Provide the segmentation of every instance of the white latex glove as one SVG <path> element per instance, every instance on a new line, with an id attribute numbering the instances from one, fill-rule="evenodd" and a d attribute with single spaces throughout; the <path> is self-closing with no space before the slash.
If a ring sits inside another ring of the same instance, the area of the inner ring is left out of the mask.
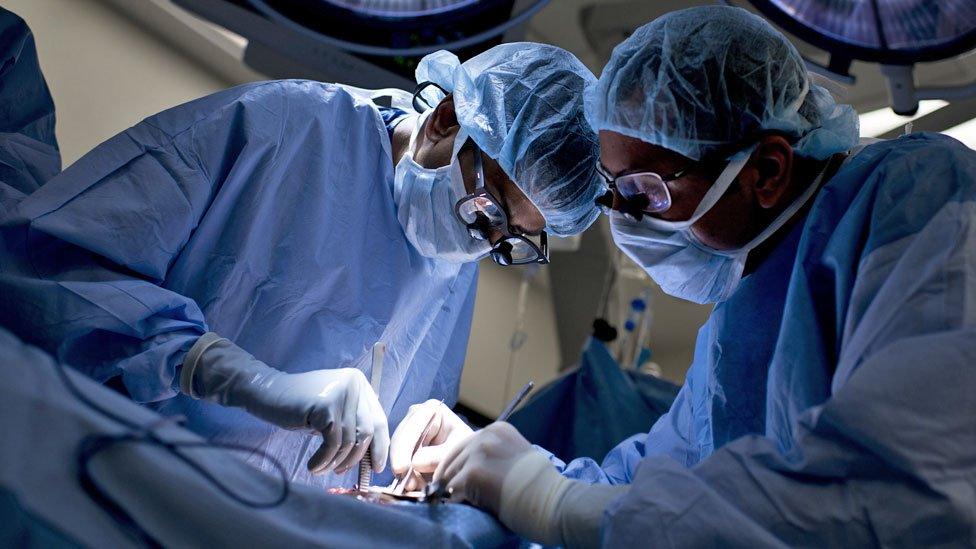
<path id="1" fill-rule="evenodd" d="M 459 417 L 442 402 L 437 400 L 429 400 L 423 403 L 411 406 L 405 416 L 392 436 L 390 450 L 390 462 L 393 473 L 399 477 L 407 473 L 412 466 L 414 473 L 404 486 L 406 490 L 417 490 L 422 488 L 425 483 L 421 475 L 431 475 L 440 463 L 454 447 L 473 435 L 474 431 Z"/>
<path id="2" fill-rule="evenodd" d="M 496 422 L 469 438 L 449 454 L 434 473 L 433 481 L 446 485 L 451 495 L 451 500 L 468 502 L 495 514 L 510 529 L 523 537 L 546 545 L 574 547 L 598 547 L 600 542 L 600 528 L 603 512 L 610 503 L 629 489 L 626 485 L 590 485 L 562 477 L 544 455 L 537 451 L 508 423 Z"/>
<path id="3" fill-rule="evenodd" d="M 187 354 L 181 374 L 181 390 L 192 397 L 243 409 L 260 418 L 286 429 L 316 431 L 323 437 L 323 442 L 306 465 L 312 473 L 322 473 L 333 469 L 340 474 L 357 465 L 367 450 L 371 451 L 373 469 L 378 473 L 385 468 L 389 446 L 387 417 L 362 371 L 348 368 L 291 374 L 271 368 L 231 342 L 211 332 L 201 337 Z"/>
<path id="4" fill-rule="evenodd" d="M 451 494 L 451 499 L 457 501 L 465 501 L 489 511 L 496 515 L 500 512 L 502 485 L 507 473 L 523 455 L 536 452 L 528 441 L 510 424 L 503 422 L 496 422 L 484 428 L 451 450 L 434 472 L 433 481 L 447 487 Z"/>

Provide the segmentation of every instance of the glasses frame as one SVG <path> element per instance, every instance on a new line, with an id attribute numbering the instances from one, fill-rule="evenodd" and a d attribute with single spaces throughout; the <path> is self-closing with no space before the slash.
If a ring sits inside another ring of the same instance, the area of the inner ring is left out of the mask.
<path id="1" fill-rule="evenodd" d="M 502 202 L 495 197 L 484 185 L 484 173 L 480 147 L 470 139 L 474 158 L 474 166 L 475 186 L 474 191 L 457 201 L 454 208 L 456 219 L 465 226 L 475 239 L 479 233 L 484 241 L 490 241 L 487 230 L 494 229 L 502 233 L 503 237 L 493 244 L 490 253 L 493 261 L 500 266 L 525 265 L 534 263 L 541 264 L 546 264 L 550 263 L 549 256 L 548 236 L 545 230 L 540 233 L 540 246 L 523 235 L 515 233 L 511 230 L 509 219 Z M 496 206 L 502 218 L 502 225 L 485 227 L 485 223 L 469 223 L 465 221 L 461 213 L 461 207 L 465 204 L 479 198 L 486 199 Z M 536 253 L 536 258 L 520 261 L 514 261 L 511 255 L 511 251 L 517 243 L 525 243 Z"/>
<path id="2" fill-rule="evenodd" d="M 596 161 L 596 170 L 612 193 L 619 197 L 626 204 L 623 213 L 630 215 L 639 221 L 644 215 L 664 213 L 671 207 L 671 195 L 667 183 L 681 178 L 688 174 L 699 162 L 693 162 L 667 176 L 651 171 L 643 171 L 614 176 L 600 162 Z M 626 178 L 638 177 L 641 176 L 653 176 L 659 178 L 664 184 L 664 190 L 667 195 L 669 207 L 661 210 L 649 211 L 644 207 L 637 204 L 634 197 L 624 197 L 618 188 L 617 181 Z M 612 207 L 612 197 L 605 195 L 596 200 L 597 204 L 604 209 Z"/>
<path id="3" fill-rule="evenodd" d="M 418 84 L 415 88 L 411 102 L 414 109 L 417 113 L 422 113 L 429 109 L 433 108 L 437 105 L 431 105 L 421 93 L 429 87 L 436 87 L 445 97 L 451 93 L 438 84 L 432 81 L 425 81 Z"/>

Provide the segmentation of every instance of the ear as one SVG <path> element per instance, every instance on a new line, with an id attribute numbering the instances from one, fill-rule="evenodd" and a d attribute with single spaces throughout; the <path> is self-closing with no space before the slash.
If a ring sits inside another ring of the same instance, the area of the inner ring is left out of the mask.
<path id="1" fill-rule="evenodd" d="M 435 107 L 433 112 L 428 119 L 424 129 L 424 136 L 431 144 L 435 144 L 444 139 L 454 135 L 454 131 L 459 125 L 454 106 L 453 95 L 448 95 Z"/>
<path id="2" fill-rule="evenodd" d="M 779 204 L 787 194 L 792 172 L 793 153 L 792 146 L 784 137 L 777 135 L 770 135 L 761 139 L 754 153 L 752 160 L 755 176 L 753 191 L 760 206 L 765 209 L 770 209 Z"/>

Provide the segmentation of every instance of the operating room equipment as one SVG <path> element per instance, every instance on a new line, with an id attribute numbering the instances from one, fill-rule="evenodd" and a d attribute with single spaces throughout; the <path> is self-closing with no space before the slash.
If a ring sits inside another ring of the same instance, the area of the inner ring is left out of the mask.
<path id="1" fill-rule="evenodd" d="M 397 0 L 390 2 L 331 0 L 313 0 L 298 2 L 287 0 L 264 0 L 258 5 L 245 0 L 174 0 L 175 4 L 201 18 L 239 35 L 242 43 L 236 55 L 248 66 L 270 78 L 302 78 L 345 83 L 367 88 L 396 87 L 408 90 L 413 84 L 413 70 L 422 55 L 441 48 L 448 48 L 467 59 L 500 43 L 523 40 L 527 22 L 546 4 L 547 0 L 516 1 L 510 0 Z M 118 7 L 131 13 L 140 12 L 126 0 L 109 0 Z M 163 0 L 150 0 L 159 5 Z"/>
<path id="2" fill-rule="evenodd" d="M 370 373 L 370 384 L 371 388 L 376 395 L 380 395 L 380 390 L 386 352 L 386 345 L 382 342 L 375 342 L 372 348 L 372 357 Z M 361 461 L 359 468 L 359 480 L 358 485 L 361 490 L 369 488 L 371 484 L 373 464 L 371 450 L 367 449 L 366 453 Z"/>
<path id="3" fill-rule="evenodd" d="M 533 381 L 528 381 L 511 400 L 502 411 L 499 415 L 496 421 L 507 421 L 518 406 L 527 396 L 531 392 L 535 385 Z"/>
<path id="4" fill-rule="evenodd" d="M 651 357 L 652 351 L 650 345 L 650 332 L 653 320 L 654 314 L 652 306 L 652 292 L 650 287 L 647 287 L 642 291 L 640 299 L 644 302 L 645 309 L 641 317 L 634 347 L 633 359 L 629 365 L 636 370 L 641 370 Z M 658 366 L 657 374 L 660 375 L 660 370 Z"/>
<path id="5" fill-rule="evenodd" d="M 624 323 L 624 337 L 620 340 L 621 350 L 620 364 L 624 367 L 637 370 L 650 357 L 649 336 L 650 328 L 653 315 L 650 305 L 652 294 L 650 286 L 645 286 L 639 295 L 630 301 L 629 313 Z"/>
<path id="6" fill-rule="evenodd" d="M 366 55 L 404 57 L 425 55 L 438 50 L 457 50 L 472 46 L 504 33 L 524 22 L 544 7 L 550 0 L 536 0 L 516 16 L 493 28 L 463 39 L 445 43 L 441 42 L 428 45 L 404 47 L 390 47 L 376 46 L 339 39 L 310 29 L 292 20 L 270 5 L 267 0 L 246 0 L 270 19 L 298 33 L 329 46 L 342 50 Z M 388 8 L 382 12 L 384 17 L 396 17 L 402 14 Z M 474 4 L 469 0 L 459 0 L 455 4 Z M 358 2 L 350 5 L 362 10 L 362 3 Z M 432 15 L 437 16 L 436 8 Z M 410 15 L 409 11 L 404 10 L 406 15 Z M 422 9 L 422 5 L 415 9 Z"/>
<path id="7" fill-rule="evenodd" d="M 522 348 L 529 337 L 525 324 L 529 290 L 532 282 L 539 273 L 540 269 L 539 264 L 529 264 L 523 269 L 519 286 L 512 332 L 509 341 L 509 355 L 505 374 L 503 399 L 511 393 L 511 386 L 518 358 Z"/>
<path id="8" fill-rule="evenodd" d="M 829 53 L 829 61 L 825 64 L 806 56 L 805 61 L 811 71 L 852 86 L 856 80 L 850 71 L 853 60 L 878 63 L 887 82 L 891 107 L 896 114 L 911 115 L 918 110 L 919 100 L 934 99 L 957 101 L 976 96 L 976 79 L 961 84 L 916 86 L 916 64 L 937 62 L 966 54 L 976 48 L 976 4 L 963 0 L 904 0 L 880 2 L 849 3 L 840 1 L 810 3 L 803 0 L 748 0 L 764 15 L 791 34 Z"/>
<path id="9" fill-rule="evenodd" d="M 618 363 L 625 365 L 630 364 L 635 356 L 635 348 L 639 346 L 640 342 L 637 334 L 638 327 L 642 325 L 642 320 L 647 308 L 646 301 L 641 297 L 636 297 L 630 301 L 627 316 L 623 323 L 623 334 L 619 341 L 619 346 L 617 356 Z"/>

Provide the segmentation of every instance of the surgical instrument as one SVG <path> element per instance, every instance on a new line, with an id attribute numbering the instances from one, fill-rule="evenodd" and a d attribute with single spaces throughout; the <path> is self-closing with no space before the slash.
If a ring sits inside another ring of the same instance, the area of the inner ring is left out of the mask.
<path id="1" fill-rule="evenodd" d="M 376 342 L 372 348 L 372 363 L 370 377 L 370 384 L 374 392 L 378 395 L 382 378 L 383 365 L 386 352 L 386 345 L 382 342 Z M 359 472 L 359 481 L 358 486 L 361 491 L 370 488 L 372 477 L 372 458 L 370 450 L 368 450 L 360 463 Z"/>
<path id="2" fill-rule="evenodd" d="M 496 420 L 496 422 L 505 421 L 511 416 L 517 406 L 521 403 L 534 387 L 534 381 L 528 381 L 503 410 Z M 424 497 L 422 501 L 429 503 L 436 503 L 444 500 L 450 497 L 451 493 L 450 489 L 445 485 L 438 483 L 432 483 L 425 488 L 424 493 Z"/>

